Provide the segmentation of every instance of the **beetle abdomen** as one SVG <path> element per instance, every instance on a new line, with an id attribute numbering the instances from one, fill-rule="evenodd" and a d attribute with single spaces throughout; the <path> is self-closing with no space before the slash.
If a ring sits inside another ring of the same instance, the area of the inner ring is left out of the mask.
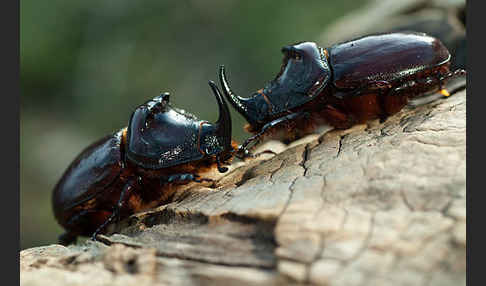
<path id="1" fill-rule="evenodd" d="M 334 84 L 337 88 L 350 89 L 358 87 L 372 80 L 385 80 L 390 82 L 437 66 L 449 63 L 451 57 L 446 47 L 437 39 L 421 33 L 394 33 L 390 34 L 377 35 L 364 37 L 356 40 L 336 45 L 328 49 L 331 66 L 333 68 Z"/>
<path id="2" fill-rule="evenodd" d="M 69 210 L 91 199 L 98 193 L 103 191 L 118 178 L 122 168 L 121 153 L 122 131 L 108 136 L 94 143 L 85 149 L 82 153 L 78 155 L 65 172 L 56 186 L 54 190 L 52 199 L 55 216 L 59 223 L 64 226 L 69 218 L 70 212 Z"/>

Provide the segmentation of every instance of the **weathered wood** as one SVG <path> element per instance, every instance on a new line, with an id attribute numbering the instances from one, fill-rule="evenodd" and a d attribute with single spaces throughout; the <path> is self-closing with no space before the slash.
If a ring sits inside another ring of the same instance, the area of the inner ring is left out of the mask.
<path id="1" fill-rule="evenodd" d="M 343 131 L 331 131 L 319 136 L 310 136 L 292 145 L 278 155 L 235 165 L 228 174 L 219 179 L 215 186 L 205 187 L 194 185 L 178 192 L 173 203 L 134 216 L 120 223 L 118 234 L 102 236 L 100 242 L 90 242 L 68 247 L 57 245 L 28 249 L 20 252 L 22 285 L 266 285 L 306 283 L 327 285 L 465 285 L 466 273 L 466 91 L 417 108 L 407 108 L 383 123 L 375 121 Z"/>

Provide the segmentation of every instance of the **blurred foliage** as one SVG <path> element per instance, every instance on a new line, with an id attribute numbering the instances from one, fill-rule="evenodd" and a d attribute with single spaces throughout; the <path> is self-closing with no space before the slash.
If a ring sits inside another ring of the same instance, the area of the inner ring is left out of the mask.
<path id="1" fill-rule="evenodd" d="M 234 91 L 244 96 L 261 87 L 278 73 L 282 57 L 279 50 L 284 45 L 305 40 L 315 40 L 333 20 L 364 4 L 365 0 L 307 1 L 236 1 L 232 0 L 210 1 L 133 1 L 123 0 L 92 1 L 67 1 L 53 0 L 48 2 L 23 0 L 21 4 L 21 136 L 21 248 L 53 243 L 62 231 L 53 218 L 50 202 L 53 187 L 68 165 L 81 150 L 96 139 L 125 126 L 134 108 L 163 91 L 170 91 L 173 105 L 185 109 L 206 120 L 217 120 L 216 103 L 207 85 L 208 80 L 217 80 L 218 65 L 225 64 Z M 247 136 L 241 128 L 245 120 L 232 110 L 234 137 L 239 141 Z"/>

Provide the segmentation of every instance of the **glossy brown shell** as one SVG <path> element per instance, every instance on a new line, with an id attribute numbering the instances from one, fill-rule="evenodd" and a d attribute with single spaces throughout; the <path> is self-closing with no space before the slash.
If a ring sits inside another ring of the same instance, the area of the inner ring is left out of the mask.
<path id="1" fill-rule="evenodd" d="M 80 154 L 76 158 L 70 165 L 54 189 L 52 199 L 54 213 L 56 218 L 61 225 L 65 226 L 67 220 L 71 215 L 70 210 L 79 205 L 93 198 L 98 194 L 106 191 L 106 189 L 118 179 L 122 168 L 122 161 L 120 147 L 121 146 L 122 130 L 120 132 L 110 135 L 94 143 L 88 147 Z"/>
<path id="2" fill-rule="evenodd" d="M 356 88 L 366 84 L 373 80 L 384 80 L 390 82 L 419 72 L 449 62 L 451 57 L 446 47 L 437 39 L 422 33 L 391 33 L 393 34 L 374 35 L 335 45 L 328 49 L 329 55 L 330 65 L 333 70 L 333 83 L 337 88 L 348 89 Z"/>

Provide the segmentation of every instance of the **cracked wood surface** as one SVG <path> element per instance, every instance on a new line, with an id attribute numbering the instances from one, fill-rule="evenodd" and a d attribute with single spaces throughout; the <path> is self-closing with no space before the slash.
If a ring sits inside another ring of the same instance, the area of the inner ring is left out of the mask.
<path id="1" fill-rule="evenodd" d="M 20 253 L 21 285 L 265 285 L 298 284 L 343 285 L 466 285 L 466 95 L 465 91 L 445 99 L 414 108 L 407 108 L 383 123 L 375 121 L 343 131 L 329 131 L 320 135 L 311 135 L 284 148 L 280 145 L 272 145 L 281 153 L 244 163 L 237 163 L 212 186 L 191 185 L 178 191 L 173 202 L 150 211 L 133 216 L 110 228 L 115 234 L 100 236 L 100 242 L 89 241 L 68 247 L 53 245 L 28 249 Z"/>

